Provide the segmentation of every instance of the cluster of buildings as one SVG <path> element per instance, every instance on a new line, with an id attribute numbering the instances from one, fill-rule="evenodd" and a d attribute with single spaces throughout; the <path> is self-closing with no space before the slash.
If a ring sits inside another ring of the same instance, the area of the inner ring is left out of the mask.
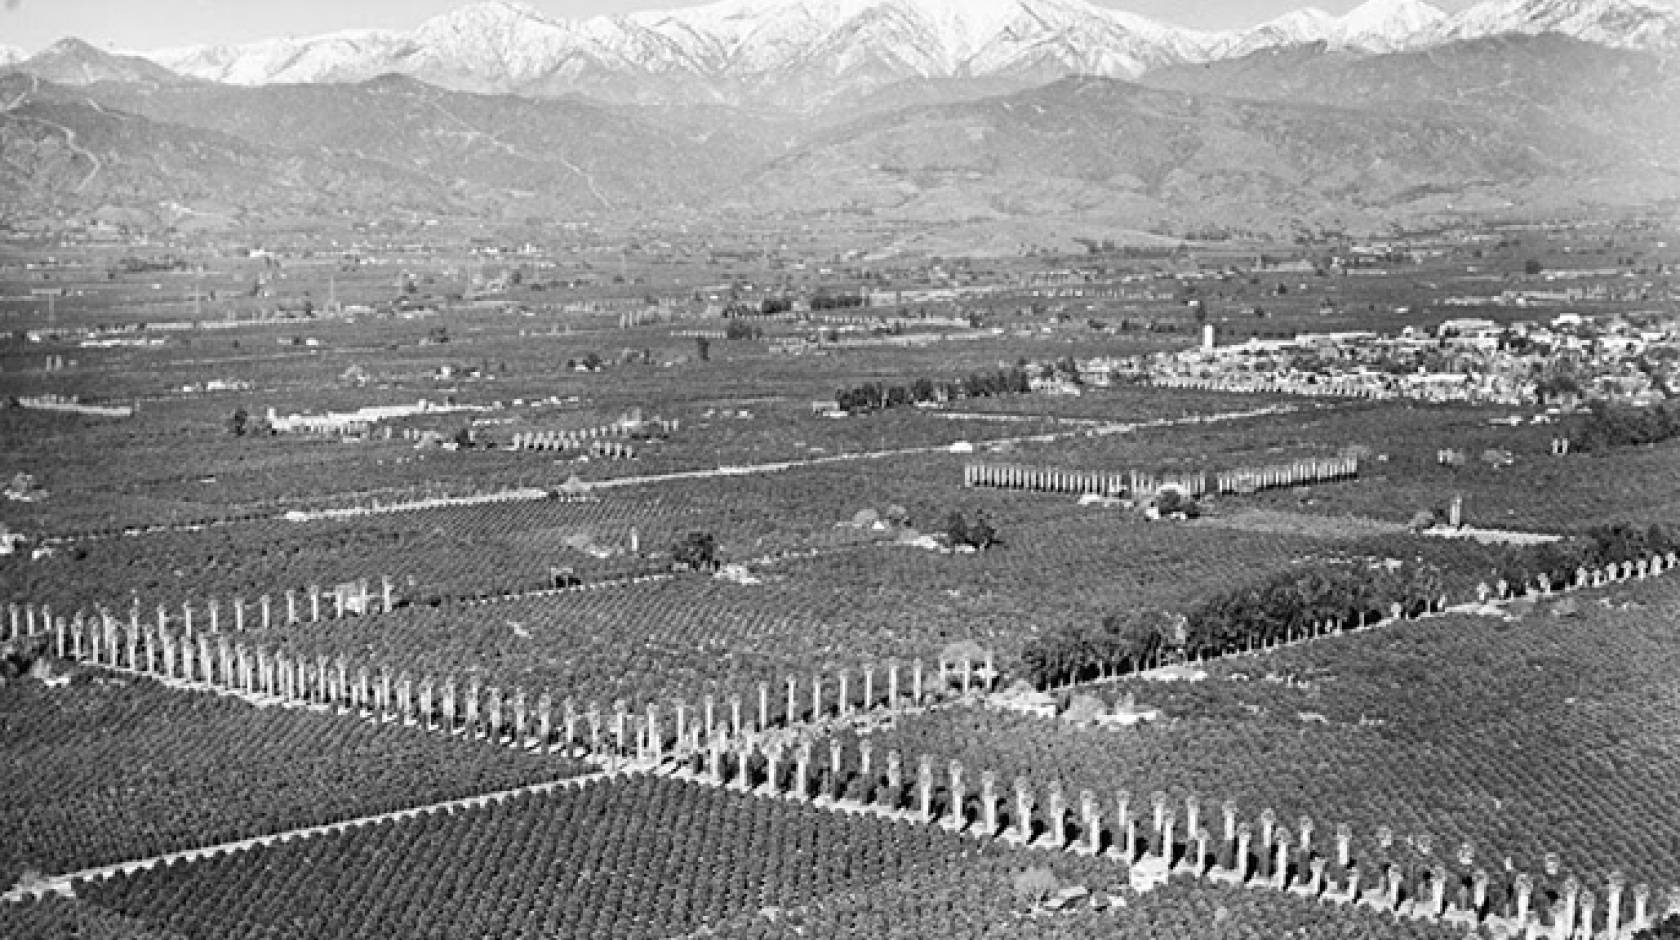
<path id="1" fill-rule="evenodd" d="M 1601 400 L 1638 405 L 1664 400 L 1680 387 L 1680 319 L 1596 317 L 1565 313 L 1546 323 L 1522 322 L 1503 324 L 1480 318 L 1447 319 L 1432 332 L 1409 327 L 1392 337 L 1366 332 L 1300 334 L 1288 339 L 1252 340 L 1237 345 L 1217 346 L 1209 329 L 1200 348 L 1176 353 L 1161 353 L 1135 362 L 1109 361 L 1091 372 L 1095 385 L 1119 372 L 1140 372 L 1162 386 L 1521 406 L 1539 403 L 1571 407 L 1583 401 Z"/>
<path id="2" fill-rule="evenodd" d="M 1663 290 L 1651 282 L 1629 281 L 1621 284 L 1601 281 L 1582 285 L 1563 286 L 1551 283 L 1542 287 L 1501 290 L 1498 294 L 1476 295 L 1457 295 L 1444 298 L 1440 301 L 1443 306 L 1468 307 L 1484 307 L 1488 306 L 1525 308 L 1593 302 L 1639 303 L 1661 298 Z M 1604 275 L 1604 271 L 1583 271 L 1559 272 L 1546 280 L 1576 280 L 1583 276 Z"/>

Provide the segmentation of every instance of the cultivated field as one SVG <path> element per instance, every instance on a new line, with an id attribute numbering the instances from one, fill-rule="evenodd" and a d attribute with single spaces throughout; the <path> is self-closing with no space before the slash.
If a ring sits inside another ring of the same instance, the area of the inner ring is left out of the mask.
<path id="1" fill-rule="evenodd" d="M 1209 816 L 1228 799 L 1250 820 L 1268 808 L 1288 827 L 1307 816 L 1324 835 L 1343 822 L 1353 827 L 1356 857 L 1426 861 L 1419 842 L 1427 836 L 1436 857 L 1450 859 L 1467 843 L 1479 867 L 1541 873 L 1548 853 L 1556 853 L 1564 873 L 1598 885 L 1614 871 L 1659 887 L 1673 878 L 1672 860 L 1680 850 L 1674 797 L 1680 765 L 1667 742 L 1676 723 L 1672 612 L 1680 596 L 1673 579 L 1576 596 L 1569 605 L 1545 604 L 1518 620 L 1458 615 L 1403 624 L 1210 665 L 1202 683 L 1163 683 L 1132 679 L 1091 689 L 1108 700 L 1128 696 L 1163 713 L 1162 720 L 1119 730 L 1078 728 L 1059 721 L 966 708 L 902 720 L 872 736 L 877 750 L 939 754 L 1008 780 L 1024 774 L 1041 788 L 1058 779 L 1068 792 L 1129 790 L 1144 807 L 1155 790 L 1178 802 L 1195 794 Z M 1391 848 L 1377 843 L 1381 828 L 1393 834 Z"/>
<path id="2" fill-rule="evenodd" d="M 6 745 L 4 819 L 11 834 L 0 851 L 0 879 L 11 885 L 21 874 L 52 875 L 522 786 L 577 775 L 584 766 L 557 756 L 538 756 L 426 735 L 414 729 L 363 723 L 350 718 L 274 707 L 258 709 L 239 701 L 163 688 L 150 681 L 80 675 L 67 686 L 47 690 L 14 681 L 0 689 Z"/>
<path id="3" fill-rule="evenodd" d="M 1521 911 L 1549 929 L 1567 915 L 1601 931 L 1680 904 L 1675 624 L 1680 578 L 1666 561 L 1680 523 L 1680 441 L 1556 454 L 1592 417 L 1520 409 L 1153 388 L 1139 377 L 1150 356 L 1192 347 L 1205 319 L 1226 343 L 1312 331 L 1427 329 L 1456 316 L 1544 320 L 1559 311 L 1445 304 L 1446 297 L 1537 284 L 1524 262 L 1563 266 L 1601 248 L 1597 230 L 1450 230 L 1417 237 L 1418 257 L 1386 272 L 1331 273 L 1335 239 L 1289 251 L 1324 273 L 1247 269 L 1266 244 L 973 260 L 862 259 L 849 245 L 912 234 L 851 216 L 787 230 L 489 227 L 457 219 L 433 227 L 275 230 L 261 251 L 203 234 L 145 246 L 8 241 L 0 259 L 0 714 L 0 936 L 53 938 L 978 937 L 1502 937 Z M 1356 475 L 1181 496 L 1148 483 L 1331 459 L 1357 458 Z M 865 291 L 985 286 L 943 301 L 862 306 Z M 1058 477 L 1029 489 L 964 485 L 980 466 Z M 1112 730 L 1066 720 L 1129 703 L 1158 717 Z M 1189 657 L 1202 682 L 1161 682 L 1131 674 Z M 1448 539 L 1455 503 L 1462 523 L 1539 547 Z M 1570 310 L 1612 316 L 1644 302 L 1585 299 Z M 995 787 L 996 831 L 986 831 L 981 774 Z M 134 407 L 126 417 L 77 413 L 81 405 Z"/>

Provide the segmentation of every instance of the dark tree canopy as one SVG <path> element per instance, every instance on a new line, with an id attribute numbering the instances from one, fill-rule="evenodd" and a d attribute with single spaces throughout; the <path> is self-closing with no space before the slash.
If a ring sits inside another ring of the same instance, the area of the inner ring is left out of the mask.
<path id="1" fill-rule="evenodd" d="M 953 511 L 948 517 L 946 523 L 946 535 L 952 547 L 967 546 L 983 552 L 997 544 L 997 533 L 994 527 L 988 522 L 983 513 L 976 516 L 974 522 L 969 522 L 960 511 Z"/>
<path id="2" fill-rule="evenodd" d="M 1680 940 L 1680 914 L 1670 914 L 1661 921 L 1652 927 L 1637 932 L 1634 936 L 1634 940 Z"/>
<path id="3" fill-rule="evenodd" d="M 712 534 L 704 532 L 689 532 L 674 543 L 671 550 L 673 566 L 695 571 L 709 570 L 717 568 L 716 541 Z"/>
<path id="4" fill-rule="evenodd" d="M 1610 404 L 1600 402 L 1593 405 L 1590 413 L 1577 427 L 1572 438 L 1582 451 L 1602 451 L 1617 447 L 1660 443 L 1680 436 L 1680 405 L 1668 404 L 1643 407 Z"/>

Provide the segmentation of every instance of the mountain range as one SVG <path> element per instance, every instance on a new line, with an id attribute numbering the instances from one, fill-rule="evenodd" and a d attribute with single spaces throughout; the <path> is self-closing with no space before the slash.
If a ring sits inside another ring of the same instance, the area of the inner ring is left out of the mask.
<path id="1" fill-rule="evenodd" d="M 120 207 L 165 222 L 185 216 L 256 226 L 280 218 L 401 213 L 525 219 L 691 215 L 815 216 L 844 212 L 906 220 L 1012 251 L 1026 232 L 1295 233 L 1323 230 L 1376 231 L 1483 210 L 1555 211 L 1680 199 L 1680 61 L 1642 12 L 1610 43 L 1600 15 L 1592 41 L 1555 30 L 1496 30 L 1492 36 L 1356 45 L 1347 38 L 1359 23 L 1398 23 L 1390 38 L 1419 29 L 1444 37 L 1485 15 L 1447 17 L 1405 0 L 1366 5 L 1335 21 L 1333 38 L 1305 39 L 1332 28 L 1312 15 L 1289 20 L 1301 40 L 1214 55 L 1206 35 L 1168 56 L 1158 36 L 1139 75 L 1112 76 L 1053 57 L 1016 56 L 1013 71 L 972 67 L 995 44 L 973 18 L 918 47 L 948 54 L 939 67 L 833 46 L 790 67 L 789 90 L 840 68 L 876 76 L 813 103 L 745 107 L 728 100 L 684 101 L 622 75 L 624 95 L 584 94 L 540 81 L 546 93 L 497 91 L 457 70 L 449 82 L 419 66 L 336 81 L 221 82 L 180 73 L 166 56 L 115 55 L 71 39 L 0 71 L 0 218 L 28 218 Z M 734 90 L 773 89 L 768 65 L 727 65 L 751 43 L 718 48 L 717 76 L 735 68 Z M 875 8 L 877 0 L 738 0 L 717 10 Z M 957 7 L 944 0 L 890 0 L 957 17 L 1051 7 L 1048 0 Z M 1571 15 L 1610 10 L 1614 0 L 1579 0 Z M 509 57 L 499 74 L 546 74 Z M 667 90 L 704 81 L 668 74 Z"/>
<path id="2" fill-rule="evenodd" d="M 1352 57 L 1319 47 L 1152 74 L 1153 87 L 1113 79 L 1073 78 L 1016 95 L 894 112 L 835 129 L 774 162 L 753 180 L 754 204 L 869 210 L 929 220 L 995 220 L 1032 216 L 1109 218 L 1154 231 L 1379 229 L 1390 222 L 1481 209 L 1574 209 L 1593 204 L 1651 202 L 1680 194 L 1680 75 L 1659 60 L 1552 36 L 1495 38 L 1382 57 Z M 1298 94 L 1298 85 L 1314 85 L 1313 96 Z M 1256 58 L 1297 60 L 1257 63 Z"/>
<path id="3" fill-rule="evenodd" d="M 713 103 L 810 111 L 912 79 L 1003 79 L 1024 87 L 1075 74 L 1132 79 L 1163 66 L 1238 58 L 1265 49 L 1310 43 L 1361 53 L 1387 53 L 1498 35 L 1555 32 L 1611 47 L 1666 53 L 1680 49 L 1680 13 L 1642 0 L 1488 0 L 1451 16 L 1421 0 L 1370 0 L 1340 18 L 1307 7 L 1251 29 L 1218 33 L 1186 29 L 1080 0 L 725 0 L 707 5 L 578 20 L 553 19 L 517 2 L 488 0 L 430 19 L 411 32 L 361 31 L 224 46 L 194 46 L 139 54 L 181 75 L 234 84 L 357 82 L 389 73 L 409 75 L 444 88 L 541 96 L 578 93 L 617 103 Z"/>

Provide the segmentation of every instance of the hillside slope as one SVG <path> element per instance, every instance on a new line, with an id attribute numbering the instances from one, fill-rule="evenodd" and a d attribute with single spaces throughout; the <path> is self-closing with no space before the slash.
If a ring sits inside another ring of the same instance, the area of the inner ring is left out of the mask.
<path id="1" fill-rule="evenodd" d="M 1373 57 L 1352 56 L 1318 45 L 1262 52 L 1236 60 L 1158 70 L 1141 81 L 1154 88 L 1263 101 L 1356 109 L 1370 113 L 1447 117 L 1483 127 L 1488 135 L 1538 138 L 1535 144 L 1551 155 L 1572 153 L 1586 165 L 1672 167 L 1680 162 L 1680 61 L 1605 47 L 1557 35 L 1527 36 L 1513 35 L 1465 42 L 1419 51 Z"/>
<path id="2" fill-rule="evenodd" d="M 1101 215 L 1128 226 L 1184 231 L 1227 229 L 1279 232 L 1304 227 L 1361 223 L 1379 227 L 1388 220 L 1448 210 L 1460 204 L 1528 203 L 1562 193 L 1597 199 L 1659 198 L 1675 192 L 1680 151 L 1658 160 L 1644 145 L 1605 149 L 1601 138 L 1567 134 L 1568 121 L 1491 121 L 1482 109 L 1364 108 L 1248 99 L 1147 88 L 1118 80 L 1070 79 L 1029 92 L 972 103 L 905 111 L 840 127 L 774 164 L 752 187 L 758 203 L 790 208 L 867 209 L 943 221 L 1029 215 Z M 1671 90 L 1651 108 L 1680 103 Z M 1613 184 L 1600 193 L 1592 188 L 1601 180 Z"/>
<path id="3" fill-rule="evenodd" d="M 376 160 L 486 201 L 526 201 L 540 211 L 605 211 L 703 203 L 715 188 L 738 181 L 742 170 L 763 161 L 768 145 L 722 121 L 711 127 L 655 122 L 643 114 L 614 109 L 579 99 L 536 99 L 446 91 L 398 75 L 353 85 L 277 85 L 251 88 L 200 83 L 163 87 L 122 84 L 93 86 L 87 92 L 106 105 L 160 121 L 206 129 L 292 151 L 334 153 Z"/>
<path id="4" fill-rule="evenodd" d="M 454 202 L 448 191 L 423 177 L 374 161 L 344 155 L 302 154 L 260 146 L 230 135 L 165 123 L 108 108 L 78 92 L 19 75 L 0 76 L 0 100 L 8 104 L 0 113 L 0 211 L 9 216 L 117 205 L 167 214 L 170 206 L 214 205 L 218 212 L 265 214 L 287 211 L 345 211 L 372 214 L 395 206 L 444 207 Z"/>

